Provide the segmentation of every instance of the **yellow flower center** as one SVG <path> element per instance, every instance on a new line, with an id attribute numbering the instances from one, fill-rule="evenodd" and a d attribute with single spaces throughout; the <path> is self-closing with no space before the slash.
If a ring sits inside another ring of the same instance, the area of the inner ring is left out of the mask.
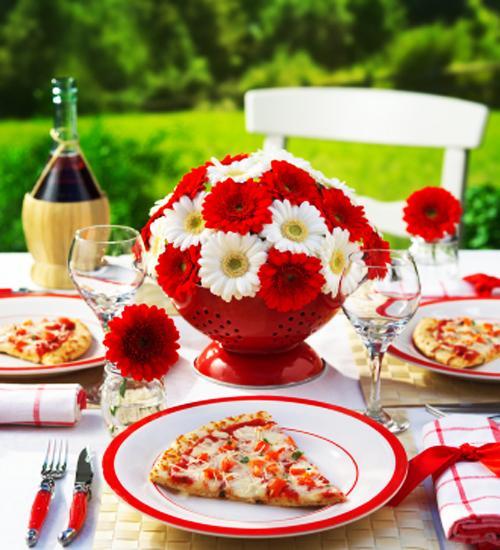
<path id="1" fill-rule="evenodd" d="M 204 228 L 204 221 L 202 216 L 200 212 L 194 211 L 186 216 L 184 223 L 184 227 L 186 231 L 195 235 L 196 235 L 202 232 Z"/>
<path id="2" fill-rule="evenodd" d="M 308 230 L 306 226 L 302 221 L 298 220 L 289 220 L 282 224 L 281 228 L 281 232 L 284 237 L 290 240 L 297 242 L 302 242 L 307 239 L 308 235 Z"/>
<path id="3" fill-rule="evenodd" d="M 233 278 L 241 277 L 248 271 L 249 267 L 249 262 L 247 257 L 243 253 L 239 252 L 230 252 L 223 258 L 222 263 L 222 270 L 226 276 Z"/>
<path id="4" fill-rule="evenodd" d="M 340 250 L 335 250 L 332 255 L 329 263 L 331 271 L 336 275 L 340 275 L 344 269 L 346 264 L 346 259 L 344 253 Z"/>

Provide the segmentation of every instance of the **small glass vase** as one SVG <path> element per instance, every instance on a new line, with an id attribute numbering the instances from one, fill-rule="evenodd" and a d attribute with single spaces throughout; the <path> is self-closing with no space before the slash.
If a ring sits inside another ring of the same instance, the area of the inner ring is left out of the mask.
<path id="1" fill-rule="evenodd" d="M 149 415 L 162 410 L 166 408 L 166 396 L 165 387 L 162 379 L 154 379 L 148 382 L 144 380 L 138 381 L 123 376 L 114 364 L 108 362 L 105 366 L 105 376 L 101 391 L 101 411 L 109 431 L 113 437 L 130 425 Z"/>
<path id="2" fill-rule="evenodd" d="M 422 295 L 429 295 L 440 294 L 446 283 L 457 281 L 459 277 L 458 254 L 458 240 L 456 236 L 445 238 L 439 241 L 429 242 L 420 237 L 411 237 L 411 245 L 409 250 L 413 257 L 417 266 L 421 282 L 422 290 Z"/>

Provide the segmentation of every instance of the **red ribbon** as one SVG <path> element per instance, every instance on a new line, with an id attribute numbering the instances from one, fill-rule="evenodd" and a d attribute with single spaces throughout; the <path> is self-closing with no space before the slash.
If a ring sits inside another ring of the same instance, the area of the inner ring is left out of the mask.
<path id="1" fill-rule="evenodd" d="M 480 462 L 498 477 L 500 477 L 500 442 L 490 443 L 477 447 L 471 445 L 467 443 L 460 445 L 460 447 L 440 446 L 436 446 L 430 447 L 419 454 L 410 460 L 408 472 L 406 479 L 396 495 L 390 500 L 389 505 L 396 506 L 419 484 L 430 475 L 436 478 L 455 463 L 463 461 Z"/>
<path id="2" fill-rule="evenodd" d="M 463 278 L 463 280 L 473 285 L 478 295 L 483 297 L 486 296 L 491 296 L 493 292 L 496 288 L 500 287 L 500 280 L 499 278 L 480 273 L 472 275 Z"/>

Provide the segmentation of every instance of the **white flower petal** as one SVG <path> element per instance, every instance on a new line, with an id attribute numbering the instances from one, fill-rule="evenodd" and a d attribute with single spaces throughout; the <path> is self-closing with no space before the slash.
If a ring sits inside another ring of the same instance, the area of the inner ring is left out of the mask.
<path id="1" fill-rule="evenodd" d="M 304 202 L 299 205 L 292 205 L 288 199 L 283 200 L 285 201 L 274 200 L 270 208 L 272 215 L 272 223 L 264 225 L 261 235 L 281 252 L 289 251 L 293 253 L 303 253 L 313 255 L 317 253 L 328 230 L 324 221 L 318 209 L 307 202 Z M 304 234 L 303 238 L 292 238 L 286 231 L 287 224 L 292 224 L 295 222 L 303 228 Z"/>
<path id="2" fill-rule="evenodd" d="M 255 296 L 260 287 L 260 282 L 257 274 L 261 266 L 267 260 L 266 245 L 255 235 L 242 235 L 232 232 L 217 232 L 210 235 L 201 247 L 200 269 L 199 273 L 202 286 L 210 289 L 212 293 L 217 295 L 226 301 Z M 232 254 L 243 258 L 247 264 L 245 272 L 239 275 L 232 275 L 227 273 L 224 263 Z"/>

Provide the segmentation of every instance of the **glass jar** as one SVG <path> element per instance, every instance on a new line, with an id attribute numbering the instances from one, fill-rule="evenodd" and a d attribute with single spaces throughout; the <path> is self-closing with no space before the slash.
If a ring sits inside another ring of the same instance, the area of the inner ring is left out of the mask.
<path id="1" fill-rule="evenodd" d="M 113 437 L 128 426 L 149 415 L 162 410 L 166 408 L 166 394 L 163 379 L 154 379 L 148 382 L 144 380 L 138 381 L 123 376 L 114 364 L 108 362 L 105 366 L 105 376 L 101 391 L 101 411 L 109 431 Z"/>
<path id="2" fill-rule="evenodd" d="M 421 281 L 422 290 L 422 294 L 426 295 L 440 294 L 444 284 L 458 280 L 459 276 L 458 255 L 458 239 L 454 236 L 437 241 L 431 242 L 426 242 L 422 237 L 412 237 L 411 242 L 410 251 L 416 263 Z"/>

